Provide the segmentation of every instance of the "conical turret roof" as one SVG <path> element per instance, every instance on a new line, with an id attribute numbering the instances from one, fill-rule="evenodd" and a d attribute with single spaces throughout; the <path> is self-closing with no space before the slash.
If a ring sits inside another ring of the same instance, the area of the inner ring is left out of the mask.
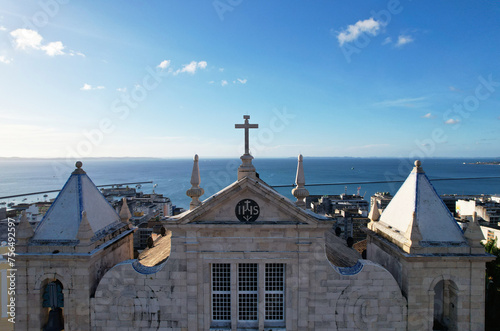
<path id="1" fill-rule="evenodd" d="M 424 172 L 420 166 L 420 161 L 415 161 L 415 167 L 380 217 L 379 222 L 403 234 L 407 240 L 412 241 L 411 245 L 447 245 L 466 244 L 466 240 L 460 228 L 452 215 L 437 193 Z M 407 237 L 416 231 L 421 235 L 420 243 L 414 241 L 416 239 Z"/>
<path id="2" fill-rule="evenodd" d="M 73 242 L 78 240 L 77 236 L 82 220 L 82 212 L 86 211 L 88 222 L 92 231 L 95 235 L 93 241 L 115 230 L 123 225 L 119 216 L 85 172 L 81 169 L 82 163 L 77 161 L 77 168 L 71 175 L 55 200 L 36 229 L 32 241 L 39 242 Z"/>

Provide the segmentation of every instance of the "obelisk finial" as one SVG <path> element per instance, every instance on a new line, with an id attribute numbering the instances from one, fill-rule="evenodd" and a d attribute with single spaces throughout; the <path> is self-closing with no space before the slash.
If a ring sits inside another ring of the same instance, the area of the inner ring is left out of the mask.
<path id="1" fill-rule="evenodd" d="M 34 231 L 28 220 L 27 216 L 26 211 L 22 211 L 22 216 L 16 231 L 17 231 L 16 236 L 19 244 L 26 244 L 30 238 L 34 235 Z"/>
<path id="2" fill-rule="evenodd" d="M 94 235 L 94 233 L 91 227 L 87 217 L 87 212 L 83 210 L 82 215 L 82 216 L 77 235 L 77 239 L 80 241 L 80 245 L 88 245 L 91 241 L 91 240 Z"/>
<path id="3" fill-rule="evenodd" d="M 200 196 L 204 194 L 204 192 L 203 188 L 200 188 L 200 178 L 199 167 L 198 163 L 199 159 L 198 155 L 194 155 L 194 162 L 192 172 L 191 180 L 190 182 L 192 186 L 188 191 L 187 189 L 186 195 L 192 198 L 192 200 L 190 203 L 190 210 L 191 210 L 201 205 L 201 201 L 199 199 Z"/>
<path id="4" fill-rule="evenodd" d="M 305 185 L 305 179 L 303 165 L 303 158 L 302 154 L 299 154 L 298 159 L 297 171 L 296 176 L 296 183 L 297 187 L 292 190 L 292 194 L 297 198 L 296 205 L 302 208 L 306 208 L 305 198 L 310 195 L 309 194 L 308 190 L 304 187 Z"/>
<path id="5" fill-rule="evenodd" d="M 122 200 L 122 204 L 119 215 L 122 222 L 129 224 L 130 223 L 130 219 L 132 216 L 125 197 L 123 197 Z"/>
<path id="6" fill-rule="evenodd" d="M 379 220 L 380 216 L 380 211 L 378 207 L 378 205 L 376 201 L 375 200 L 372 206 L 368 217 L 370 220 L 375 222 Z"/>

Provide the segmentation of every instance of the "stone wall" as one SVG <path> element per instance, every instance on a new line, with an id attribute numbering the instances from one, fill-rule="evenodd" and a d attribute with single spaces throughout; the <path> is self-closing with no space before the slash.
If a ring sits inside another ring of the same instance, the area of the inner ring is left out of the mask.
<path id="1" fill-rule="evenodd" d="M 108 330 L 112 328 L 123 330 L 157 330 L 208 330 L 213 326 L 211 322 L 211 263 L 231 263 L 235 272 L 237 263 L 257 263 L 259 270 L 264 269 L 266 263 L 285 263 L 285 323 L 288 330 L 406 330 L 406 301 L 392 275 L 378 265 L 363 260 L 350 268 L 336 267 L 326 259 L 324 229 L 288 227 L 226 226 L 185 225 L 178 228 L 173 227 L 171 255 L 168 260 L 159 266 L 151 268 L 144 267 L 134 260 L 117 265 L 106 274 L 98 286 L 95 297 L 91 302 L 93 330 Z M 262 297 L 263 289 L 259 289 L 259 323 L 256 329 L 263 330 L 265 326 L 263 315 L 264 305 Z M 233 300 L 231 328 L 235 330 L 237 326 L 236 315 L 237 305 Z M 263 283 L 263 274 L 259 273 L 259 284 Z M 233 286 L 236 287 L 236 276 L 234 276 Z"/>
<path id="2" fill-rule="evenodd" d="M 447 254 L 446 247 L 442 248 L 443 254 L 412 255 L 404 253 L 393 244 L 382 238 L 370 236 L 367 248 L 367 259 L 378 262 L 395 276 L 404 296 L 408 302 L 408 330 L 429 330 L 433 327 L 435 311 L 446 311 L 445 315 L 449 321 L 450 330 L 484 330 L 485 264 L 491 258 L 485 255 Z M 453 302 L 449 302 L 436 295 L 437 286 L 440 281 L 445 281 L 453 295 L 457 295 Z"/>
<path id="3" fill-rule="evenodd" d="M 90 330 L 90 297 L 94 294 L 94 290 L 100 279 L 110 267 L 124 260 L 133 257 L 132 242 L 132 233 L 118 241 L 108 242 L 106 246 L 99 249 L 93 254 L 68 254 L 64 253 L 50 254 L 19 254 L 17 260 L 18 276 L 16 280 L 17 284 L 17 304 L 16 311 L 18 315 L 15 326 L 15 330 L 39 330 L 48 320 L 48 308 L 42 308 L 42 296 L 46 285 L 52 281 L 58 280 L 62 283 L 64 298 L 64 307 L 63 311 L 65 323 L 65 330 Z"/>

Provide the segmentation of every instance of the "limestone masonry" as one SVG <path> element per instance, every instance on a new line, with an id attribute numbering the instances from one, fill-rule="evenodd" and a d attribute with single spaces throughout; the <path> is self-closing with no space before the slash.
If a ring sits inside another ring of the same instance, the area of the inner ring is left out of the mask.
<path id="1" fill-rule="evenodd" d="M 193 199 L 187 212 L 160 220 L 165 231 L 137 259 L 133 259 L 133 227 L 129 221 L 131 215 L 125 202 L 119 214 L 111 207 L 84 171 L 81 161 L 34 232 L 27 221 L 19 225 L 18 238 L 17 318 L 15 330 L 39 330 L 46 326 L 59 330 L 341 330 L 431 330 L 439 325 L 452 330 L 484 330 L 484 280 L 485 262 L 492 260 L 479 243 L 483 236 L 475 221 L 463 233 L 431 185 L 419 162 L 387 207 L 380 214 L 375 203 L 370 214 L 366 260 L 334 233 L 334 221 L 305 209 L 305 200 L 309 193 L 305 187 L 303 157 L 299 155 L 293 202 L 276 192 L 256 172 L 249 150 L 249 129 L 259 127 L 244 116 L 245 122 L 235 127 L 245 129 L 245 153 L 235 182 L 204 201 L 197 154 L 194 159 L 191 187 L 186 194 Z"/>

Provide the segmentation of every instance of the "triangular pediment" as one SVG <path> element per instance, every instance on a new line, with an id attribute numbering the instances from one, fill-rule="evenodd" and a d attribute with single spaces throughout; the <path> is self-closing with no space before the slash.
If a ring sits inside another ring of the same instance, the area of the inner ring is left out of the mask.
<path id="1" fill-rule="evenodd" d="M 316 225 L 327 219 L 321 216 L 302 209 L 297 206 L 287 198 L 277 192 L 260 179 L 256 179 L 245 177 L 230 185 L 204 201 L 201 206 L 187 212 L 180 217 L 178 221 L 181 224 L 193 223 L 200 224 L 204 223 L 209 224 L 299 224 L 318 226 Z"/>

